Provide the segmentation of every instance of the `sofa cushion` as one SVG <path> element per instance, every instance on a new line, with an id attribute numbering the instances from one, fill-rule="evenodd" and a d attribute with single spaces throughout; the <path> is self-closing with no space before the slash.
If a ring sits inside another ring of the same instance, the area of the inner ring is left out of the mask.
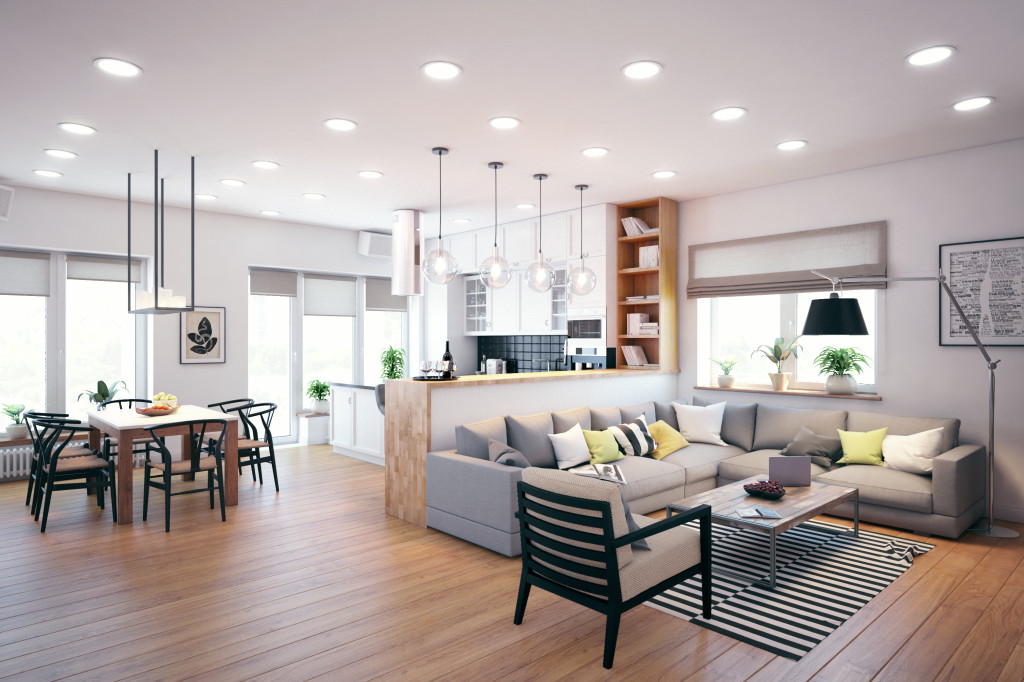
<path id="1" fill-rule="evenodd" d="M 656 449 L 650 454 L 654 459 L 660 460 L 670 454 L 688 446 L 689 444 L 676 429 L 670 426 L 663 420 L 659 420 L 648 426 L 648 431 L 656 443 Z"/>
<path id="2" fill-rule="evenodd" d="M 883 428 L 868 432 L 856 432 L 840 430 L 838 432 L 842 443 L 843 457 L 836 463 L 844 465 L 853 464 L 874 465 L 879 466 L 883 464 L 882 455 L 882 442 L 885 437 L 887 428 Z"/>
<path id="3" fill-rule="evenodd" d="M 591 430 L 603 430 L 611 426 L 619 424 L 622 420 L 620 411 L 618 407 L 610 407 L 606 408 L 591 408 Z"/>
<path id="4" fill-rule="evenodd" d="M 785 456 L 810 456 L 813 462 L 828 469 L 842 456 L 842 443 L 840 439 L 816 434 L 802 425 L 793 441 L 779 453 Z"/>
<path id="5" fill-rule="evenodd" d="M 745 453 L 740 447 L 729 445 L 721 446 L 699 443 L 694 443 L 683 449 L 667 455 L 662 461 L 668 462 L 682 469 L 684 473 L 684 479 L 687 486 L 702 481 L 715 478 L 721 462 Z"/>
<path id="6" fill-rule="evenodd" d="M 501 464 L 523 468 L 531 466 L 521 452 L 504 443 L 491 439 L 489 442 L 489 460 Z"/>
<path id="7" fill-rule="evenodd" d="M 584 464 L 589 464 L 591 457 L 587 442 L 579 424 L 576 424 L 566 432 L 547 435 L 553 447 L 558 469 L 569 469 Z"/>
<path id="8" fill-rule="evenodd" d="M 718 475 L 725 479 L 734 481 L 763 474 L 767 474 L 769 458 L 779 455 L 779 451 L 772 449 L 764 449 L 741 454 L 720 462 L 718 466 Z M 830 470 L 811 462 L 811 474 L 813 480 Z"/>
<path id="9" fill-rule="evenodd" d="M 500 417 L 456 426 L 456 450 L 460 454 L 485 460 L 489 460 L 489 440 L 493 439 L 502 443 L 508 444 L 505 419 Z"/>
<path id="10" fill-rule="evenodd" d="M 613 434 L 606 430 L 602 431 L 596 431 L 588 430 L 583 432 L 591 457 L 590 464 L 601 464 L 613 462 L 623 458 L 624 454 L 618 449 L 618 444 Z"/>
<path id="11" fill-rule="evenodd" d="M 936 418 L 891 416 L 884 414 L 850 411 L 847 417 L 847 430 L 856 431 L 870 431 L 888 426 L 887 435 L 911 435 L 939 427 L 943 427 L 943 437 L 941 447 L 941 452 L 947 452 L 958 445 L 958 437 L 961 420 L 952 418 Z"/>
<path id="12" fill-rule="evenodd" d="M 678 432 L 678 423 L 675 408 L 673 403 L 683 404 L 687 404 L 686 399 L 680 398 L 673 401 L 666 402 L 655 401 L 655 414 L 656 420 L 663 421 Z"/>
<path id="13" fill-rule="evenodd" d="M 642 404 L 620 407 L 621 421 L 624 423 L 633 421 L 642 415 L 644 416 L 647 424 L 650 424 L 657 420 L 653 401 Z"/>
<path id="14" fill-rule="evenodd" d="M 688 442 L 693 443 L 699 442 L 720 445 L 726 445 L 721 436 L 721 426 L 724 416 L 725 402 L 703 406 L 694 406 L 674 404 L 679 425 L 679 431 Z"/>
<path id="15" fill-rule="evenodd" d="M 932 481 L 930 477 L 867 465 L 851 465 L 838 468 L 823 474 L 817 480 L 822 482 L 859 488 L 859 502 L 897 508 L 929 514 L 933 512 Z"/>
<path id="16" fill-rule="evenodd" d="M 933 459 L 940 454 L 943 430 L 940 426 L 917 434 L 907 436 L 895 435 L 886 435 L 882 444 L 882 453 L 885 467 L 916 474 L 930 474 L 933 469 Z"/>
<path id="17" fill-rule="evenodd" d="M 545 412 L 532 415 L 509 415 L 504 418 L 508 432 L 508 444 L 521 452 L 533 467 L 542 467 L 555 468 L 556 462 L 553 447 L 547 436 L 553 432 L 551 413 Z"/>
<path id="18" fill-rule="evenodd" d="M 562 433 L 569 430 L 574 425 L 579 424 L 583 430 L 591 430 L 591 421 L 590 410 L 587 406 L 582 406 L 577 408 L 552 413 L 552 417 L 554 433 Z"/>
<path id="19" fill-rule="evenodd" d="M 751 450 L 753 445 L 757 403 L 736 403 L 726 402 L 721 431 L 721 439 L 729 444 L 738 446 L 745 451 Z M 695 395 L 691 404 L 698 406 L 705 406 L 715 403 Z"/>
<path id="20" fill-rule="evenodd" d="M 757 405 L 753 450 L 772 449 L 781 450 L 793 440 L 800 427 L 804 426 L 817 434 L 833 437 L 837 430 L 846 428 L 846 411 L 840 411 L 790 408 L 761 403 Z"/>
<path id="21" fill-rule="evenodd" d="M 628 502 L 660 493 L 676 488 L 682 488 L 685 483 L 684 472 L 674 465 L 644 457 L 626 457 L 616 462 L 620 468 L 627 483 L 620 485 L 623 500 Z"/>
<path id="22" fill-rule="evenodd" d="M 622 453 L 627 456 L 649 456 L 654 449 L 656 445 L 648 430 L 645 419 L 641 413 L 641 416 L 622 424 L 610 427 L 607 429 L 615 438 Z"/>

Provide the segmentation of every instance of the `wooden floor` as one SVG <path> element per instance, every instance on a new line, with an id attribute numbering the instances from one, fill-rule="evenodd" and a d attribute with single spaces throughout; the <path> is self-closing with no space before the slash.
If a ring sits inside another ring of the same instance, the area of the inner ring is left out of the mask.
<path id="1" fill-rule="evenodd" d="M 1024 542 L 968 535 L 956 542 L 933 537 L 938 546 L 797 664 L 643 606 L 623 616 L 614 670 L 601 668 L 603 620 L 599 615 L 535 589 L 522 626 L 511 624 L 520 563 L 431 530 L 415 527 L 384 515 L 383 468 L 332 454 L 327 446 L 281 450 L 282 493 L 241 478 L 238 505 L 223 524 L 201 494 L 173 499 L 171 534 L 163 533 L 161 498 L 152 503 L 150 522 L 141 522 L 141 503 L 136 505 L 134 527 L 117 526 L 80 491 L 62 492 L 55 500 L 45 535 L 24 508 L 24 482 L 0 484 L 0 676 L 34 680 L 79 679 L 110 680 L 366 679 L 453 680 L 645 679 L 770 680 L 1021 680 L 1024 676 Z"/>

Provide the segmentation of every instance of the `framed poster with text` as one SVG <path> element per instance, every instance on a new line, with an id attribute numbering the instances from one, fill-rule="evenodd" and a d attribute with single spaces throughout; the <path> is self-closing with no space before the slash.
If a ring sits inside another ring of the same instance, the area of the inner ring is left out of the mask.
<path id="1" fill-rule="evenodd" d="M 1024 237 L 946 244 L 939 246 L 940 266 L 954 295 L 984 344 L 992 346 L 1024 346 Z M 973 340 L 948 297 L 940 290 L 940 345 L 974 345 Z"/>

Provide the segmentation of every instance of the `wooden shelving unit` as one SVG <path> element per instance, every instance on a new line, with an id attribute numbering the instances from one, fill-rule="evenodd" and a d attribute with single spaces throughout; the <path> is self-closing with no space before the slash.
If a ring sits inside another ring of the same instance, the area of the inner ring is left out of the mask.
<path id="1" fill-rule="evenodd" d="M 664 198 L 655 198 L 618 205 L 616 230 L 619 235 L 616 244 L 617 296 L 615 330 L 617 367 L 628 368 L 622 349 L 622 345 L 638 345 L 642 347 L 649 363 L 662 371 L 678 372 L 677 320 L 677 253 L 678 247 L 677 202 Z M 648 314 L 651 322 L 659 322 L 659 335 L 627 335 L 627 314 L 635 312 Z M 625 236 L 621 223 L 623 217 L 638 217 L 655 231 L 639 235 Z M 640 246 L 658 245 L 659 267 L 639 267 Z M 626 301 L 627 297 L 657 295 L 656 299 Z"/>

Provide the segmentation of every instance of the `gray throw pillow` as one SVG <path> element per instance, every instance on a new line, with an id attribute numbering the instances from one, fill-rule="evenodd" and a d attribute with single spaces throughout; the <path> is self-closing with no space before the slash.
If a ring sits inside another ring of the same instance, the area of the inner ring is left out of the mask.
<path id="1" fill-rule="evenodd" d="M 742 448 L 748 452 L 752 449 L 754 437 L 754 431 L 757 408 L 756 402 L 747 404 L 726 402 L 721 429 L 721 438 L 725 442 Z M 693 406 L 708 406 L 718 401 L 704 399 L 695 395 L 692 402 Z"/>
<path id="2" fill-rule="evenodd" d="M 810 456 L 812 462 L 827 469 L 831 467 L 842 455 L 842 448 L 841 441 L 837 438 L 832 438 L 816 434 L 805 427 L 801 426 L 794 440 L 779 453 L 788 456 Z"/>
<path id="3" fill-rule="evenodd" d="M 507 443 L 506 426 L 505 421 L 501 416 L 490 419 L 456 426 L 456 451 L 460 454 L 481 459 L 489 459 L 489 440 L 493 439 L 503 443 Z"/>
<path id="4" fill-rule="evenodd" d="M 655 406 L 653 402 L 649 402 L 631 406 L 620 406 L 620 410 L 621 420 L 623 423 L 632 421 L 643 415 L 648 423 L 652 423 L 657 420 Z"/>
<path id="5" fill-rule="evenodd" d="M 579 424 L 583 430 L 591 430 L 591 419 L 590 410 L 587 406 L 583 406 L 576 408 L 552 413 L 552 417 L 554 433 L 562 433 L 567 431 L 577 424 Z"/>
<path id="6" fill-rule="evenodd" d="M 488 444 L 489 448 L 489 460 L 497 463 L 520 468 L 528 468 L 530 464 L 522 453 L 508 445 L 494 439 L 490 439 Z"/>
<path id="7" fill-rule="evenodd" d="M 510 415 L 505 417 L 508 434 L 508 444 L 523 454 L 531 466 L 552 468 L 556 467 L 556 460 L 553 447 L 548 435 L 553 433 L 553 427 L 551 413 L 545 412 L 532 415 Z"/>
<path id="8" fill-rule="evenodd" d="M 606 408 L 591 408 L 591 430 L 600 431 L 619 424 L 622 422 L 621 414 L 618 407 L 610 407 Z"/>
<path id="9" fill-rule="evenodd" d="M 623 498 L 622 502 L 625 513 L 627 528 L 630 533 L 635 532 L 640 530 L 640 527 L 632 517 L 630 509 L 627 502 Z M 646 540 L 647 539 L 640 539 L 632 542 L 631 545 L 632 549 L 638 549 L 651 550 Z"/>

